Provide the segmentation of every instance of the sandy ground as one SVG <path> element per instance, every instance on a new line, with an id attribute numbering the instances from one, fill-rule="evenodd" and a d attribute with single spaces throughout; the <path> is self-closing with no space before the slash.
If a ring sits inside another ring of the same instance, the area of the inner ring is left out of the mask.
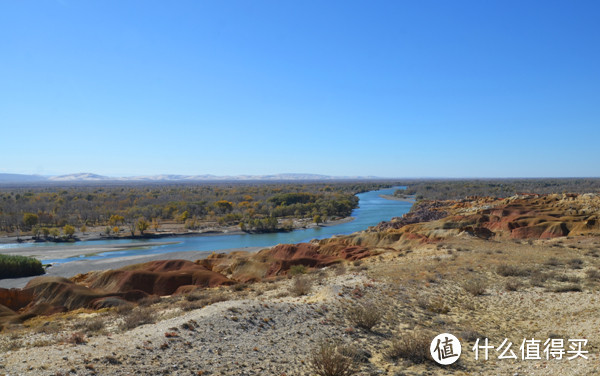
<path id="1" fill-rule="evenodd" d="M 181 297 L 164 297 L 157 303 L 134 309 L 94 312 L 85 310 L 30 320 L 22 326 L 5 330 L 0 337 L 0 373 L 23 375 L 165 375 L 314 375 L 309 366 L 312 353 L 325 338 L 349 345 L 360 376 L 383 375 L 520 375 L 600 375 L 600 337 L 598 333 L 600 290 L 600 238 L 557 239 L 540 241 L 489 241 L 467 238 L 456 238 L 445 242 L 383 251 L 380 255 L 338 268 L 328 268 L 305 275 L 313 285 L 307 295 L 298 297 L 293 294 L 294 279 L 280 278 L 269 282 L 208 289 Z M 429 347 L 433 334 L 454 333 L 463 343 L 463 354 L 455 365 L 442 367 L 430 361 L 420 362 L 411 360 L 415 351 L 409 349 L 408 356 L 394 357 L 394 344 L 413 335 Z M 563 339 L 568 351 L 568 339 L 588 339 L 586 358 L 546 360 L 543 352 L 540 359 L 523 360 L 519 347 L 525 338 L 543 341 L 550 338 Z M 358 305 L 382 314 L 371 331 L 360 327 L 350 313 Z M 122 329 L 122 324 L 127 318 L 148 311 L 156 317 L 154 325 L 139 323 L 134 329 Z M 489 360 L 475 359 L 473 348 L 477 339 L 488 338 L 494 347 Z M 518 360 L 499 360 L 497 349 L 504 339 L 510 340 Z M 84 341 L 75 345 L 71 339 L 79 331 Z M 483 289 L 478 292 L 472 289 L 472 282 Z M 576 289 L 561 289 L 573 285 Z"/>
<path id="2" fill-rule="evenodd" d="M 117 257 L 100 260 L 86 260 L 67 262 L 69 263 L 56 264 L 48 268 L 46 275 L 59 276 L 68 278 L 79 274 L 97 270 L 117 269 L 127 265 L 157 260 L 176 259 L 183 259 L 193 261 L 207 257 L 212 251 L 182 251 L 176 252 L 158 254 Z M 106 245 L 93 247 L 79 246 L 73 246 L 68 249 L 61 248 L 51 251 L 55 256 L 50 258 L 60 258 L 75 257 L 83 252 L 88 253 L 93 253 L 111 251 L 116 251 L 132 247 L 121 247 L 114 245 Z M 25 286 L 29 280 L 36 277 L 23 277 L 25 278 L 5 279 L 0 280 L 0 288 L 21 288 Z M 219 253 L 227 253 L 235 251 L 241 251 L 256 252 L 266 247 L 246 247 L 224 250 L 220 250 Z M 164 243 L 152 243 L 155 245 Z M 78 249 L 69 249 L 74 247 Z"/>
<path id="3" fill-rule="evenodd" d="M 416 199 L 414 195 L 403 198 L 395 196 L 389 195 L 380 195 L 382 198 L 390 200 L 401 201 L 405 202 L 414 203 L 416 202 Z"/>

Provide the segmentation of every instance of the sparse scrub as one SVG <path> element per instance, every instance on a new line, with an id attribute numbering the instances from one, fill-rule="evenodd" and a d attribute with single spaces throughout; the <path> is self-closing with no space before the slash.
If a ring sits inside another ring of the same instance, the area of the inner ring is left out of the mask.
<path id="1" fill-rule="evenodd" d="M 129 330 L 142 325 L 146 324 L 150 324 L 155 322 L 155 316 L 152 310 L 145 308 L 139 308 L 131 311 L 128 315 L 124 317 L 123 323 L 121 325 L 121 330 Z"/>
<path id="2" fill-rule="evenodd" d="M 477 340 L 477 338 L 480 338 L 485 337 L 478 332 L 472 329 L 467 329 L 459 333 L 459 338 L 460 338 L 468 342 L 473 342 Z"/>
<path id="3" fill-rule="evenodd" d="M 561 264 L 559 260 L 557 258 L 553 257 L 551 257 L 544 263 L 549 266 L 553 266 L 555 267 L 560 265 Z"/>
<path id="4" fill-rule="evenodd" d="M 554 274 L 555 273 L 546 273 L 539 271 L 534 271 L 531 275 L 529 281 L 529 283 L 533 286 L 540 287 L 544 287 L 547 280 L 553 278 Z"/>
<path id="5" fill-rule="evenodd" d="M 422 296 L 417 299 L 417 304 L 422 308 L 428 311 L 439 314 L 444 314 L 449 313 L 450 309 L 447 305 L 444 299 L 440 297 L 431 298 Z"/>
<path id="6" fill-rule="evenodd" d="M 400 358 L 409 360 L 415 363 L 423 363 L 426 361 L 431 360 L 431 357 L 429 349 L 431 341 L 433 337 L 423 332 L 413 332 L 399 336 L 393 340 L 390 347 L 386 353 L 386 357 L 391 360 L 396 360 Z"/>
<path id="7" fill-rule="evenodd" d="M 561 274 L 557 276 L 554 279 L 560 282 L 566 282 L 575 283 L 579 283 L 581 278 L 575 275 L 565 274 Z"/>
<path id="8" fill-rule="evenodd" d="M 569 260 L 569 264 L 572 269 L 582 269 L 584 263 L 582 259 L 578 258 L 574 258 Z"/>
<path id="9" fill-rule="evenodd" d="M 497 274 L 505 277 L 512 276 L 518 276 L 522 277 L 531 275 L 532 272 L 531 269 L 524 267 L 515 265 L 501 264 L 496 269 Z"/>
<path id="10" fill-rule="evenodd" d="M 583 291 L 581 286 L 579 284 L 575 283 L 571 283 L 571 284 L 560 286 L 554 287 L 551 291 L 561 293 L 566 292 L 579 292 Z"/>
<path id="11" fill-rule="evenodd" d="M 342 346 L 329 342 L 322 342 L 312 353 L 308 363 L 310 368 L 313 373 L 319 376 L 350 376 L 356 374 L 357 372 L 355 364 L 357 360 L 344 354 L 347 351 L 344 351 Z"/>
<path id="12" fill-rule="evenodd" d="M 588 279 L 596 281 L 600 280 L 600 271 L 596 268 L 590 268 L 592 269 L 587 269 L 585 272 Z"/>
<path id="13" fill-rule="evenodd" d="M 462 287 L 473 296 L 479 296 L 484 294 L 487 288 L 487 283 L 482 279 L 477 278 L 473 279 L 470 279 L 463 283 Z"/>
<path id="14" fill-rule="evenodd" d="M 352 322 L 355 326 L 371 331 L 373 327 L 377 325 L 381 321 L 383 314 L 381 307 L 375 304 L 359 304 L 349 307 L 346 311 L 346 316 L 350 322 Z"/>
<path id="15" fill-rule="evenodd" d="M 307 277 L 302 275 L 297 275 L 292 282 L 289 290 L 293 295 L 298 296 L 306 295 L 310 292 L 312 288 L 312 284 L 311 280 Z"/>
<path id="16" fill-rule="evenodd" d="M 84 334 L 80 332 L 76 332 L 71 335 L 71 336 L 67 338 L 66 342 L 72 344 L 78 345 L 81 344 L 85 344 L 86 342 Z"/>
<path id="17" fill-rule="evenodd" d="M 100 318 L 90 318 L 92 319 L 87 319 L 74 324 L 74 328 L 80 330 L 85 330 L 89 332 L 97 332 L 105 328 L 105 321 Z"/>
<path id="18" fill-rule="evenodd" d="M 302 265 L 294 265 L 290 267 L 289 271 L 289 275 L 294 276 L 307 273 L 308 269 L 306 266 Z"/>
<path id="19" fill-rule="evenodd" d="M 504 287 L 506 291 L 518 291 L 522 286 L 522 282 L 519 280 L 515 278 L 510 278 L 512 279 L 507 280 Z"/>

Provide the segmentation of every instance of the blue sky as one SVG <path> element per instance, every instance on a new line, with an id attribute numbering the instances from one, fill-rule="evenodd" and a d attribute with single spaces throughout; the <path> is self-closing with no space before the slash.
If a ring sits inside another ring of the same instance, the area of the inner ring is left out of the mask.
<path id="1" fill-rule="evenodd" d="M 391 177 L 473 177 L 600 176 L 600 22 L 600 1 L 108 1 L 61 1 L 2 1 L 0 5 L 0 172 L 51 174 L 90 172 L 114 176 L 172 173 L 229 175 L 305 172 L 335 175 L 371 175 Z"/>

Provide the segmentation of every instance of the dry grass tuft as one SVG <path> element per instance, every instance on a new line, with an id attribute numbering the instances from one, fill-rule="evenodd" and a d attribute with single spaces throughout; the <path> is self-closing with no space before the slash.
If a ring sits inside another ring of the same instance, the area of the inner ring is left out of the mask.
<path id="1" fill-rule="evenodd" d="M 518 291 L 523 285 L 521 281 L 515 278 L 511 278 L 505 282 L 505 286 L 504 286 L 506 291 Z"/>
<path id="2" fill-rule="evenodd" d="M 364 329 L 370 331 L 382 320 L 383 314 L 381 307 L 375 304 L 358 304 L 349 308 L 348 308 L 346 312 L 346 316 L 350 322 L 351 322 L 356 326 Z"/>
<path id="3" fill-rule="evenodd" d="M 357 373 L 356 366 L 356 360 L 352 357 L 343 354 L 348 352 L 343 350 L 344 347 L 331 342 L 322 342 L 312 353 L 308 363 L 312 373 L 321 376 L 350 376 Z"/>
<path id="4" fill-rule="evenodd" d="M 462 287 L 473 296 L 479 296 L 484 294 L 487 288 L 487 283 L 482 279 L 469 279 L 463 283 Z"/>
<path id="5" fill-rule="evenodd" d="M 400 358 L 409 360 L 415 363 L 424 363 L 425 361 L 432 360 L 429 349 L 432 338 L 429 334 L 422 332 L 413 332 L 411 333 L 405 334 L 393 340 L 390 347 L 385 355 L 389 360 L 396 360 Z"/>
<path id="6" fill-rule="evenodd" d="M 147 308 L 139 308 L 131 311 L 128 315 L 124 317 L 123 323 L 121 325 L 121 330 L 129 330 L 142 325 L 154 323 L 156 318 L 153 311 Z"/>
<path id="7" fill-rule="evenodd" d="M 508 276 L 520 276 L 522 277 L 531 275 L 532 272 L 531 269 L 524 267 L 515 265 L 501 264 L 496 269 L 497 274 L 507 277 Z"/>
<path id="8" fill-rule="evenodd" d="M 289 289 L 290 293 L 295 296 L 301 296 L 306 295 L 310 292 L 312 288 L 312 284 L 311 280 L 307 277 L 303 275 L 297 275 L 294 279 Z"/>

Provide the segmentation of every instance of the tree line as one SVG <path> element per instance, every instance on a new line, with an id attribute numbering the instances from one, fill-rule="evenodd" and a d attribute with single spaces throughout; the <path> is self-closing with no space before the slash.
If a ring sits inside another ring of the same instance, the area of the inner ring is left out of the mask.
<path id="1" fill-rule="evenodd" d="M 197 229 L 207 222 L 217 223 L 221 225 L 238 225 L 243 229 L 251 231 L 267 231 L 277 227 L 278 219 L 293 218 L 315 218 L 318 214 L 319 220 L 348 216 L 358 203 L 356 193 L 390 186 L 390 183 L 376 182 L 339 182 L 323 183 L 314 183 L 163 184 L 108 186 L 91 185 L 87 186 L 0 188 L 0 232 L 7 234 L 23 232 L 53 240 L 73 238 L 76 228 L 83 232 L 90 226 L 105 226 L 107 235 L 124 229 L 128 232 L 141 234 L 152 229 L 157 230 L 162 222 L 177 222 L 189 229 Z"/>

